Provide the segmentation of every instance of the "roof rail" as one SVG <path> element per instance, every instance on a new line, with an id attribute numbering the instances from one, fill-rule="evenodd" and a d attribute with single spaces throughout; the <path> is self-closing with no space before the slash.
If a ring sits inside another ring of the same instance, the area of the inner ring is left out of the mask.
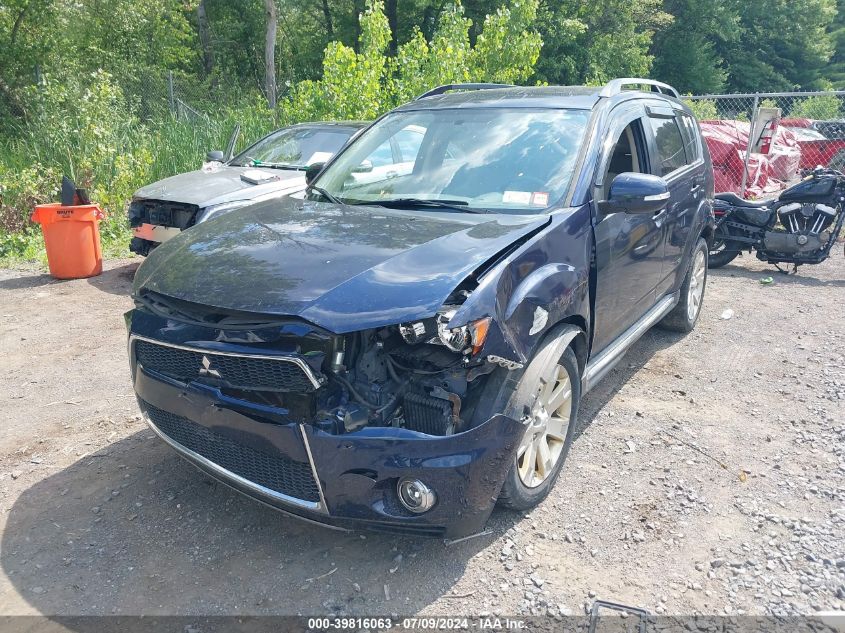
<path id="1" fill-rule="evenodd" d="M 432 89 L 418 96 L 415 100 L 418 100 L 432 96 L 440 95 L 452 90 L 479 90 L 516 87 L 511 84 L 483 83 L 462 83 L 460 84 L 452 84 L 442 85 Z"/>
<path id="2" fill-rule="evenodd" d="M 620 78 L 609 81 L 603 88 L 598 95 L 602 97 L 609 97 L 617 95 L 623 91 L 625 86 L 640 85 L 644 85 L 651 86 L 651 91 L 661 94 L 665 94 L 680 99 L 680 95 L 676 89 L 665 83 L 654 80 L 642 78 Z"/>

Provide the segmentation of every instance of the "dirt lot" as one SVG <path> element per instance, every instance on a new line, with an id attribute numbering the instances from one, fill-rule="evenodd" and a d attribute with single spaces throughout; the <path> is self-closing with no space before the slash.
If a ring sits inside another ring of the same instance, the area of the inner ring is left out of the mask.
<path id="1" fill-rule="evenodd" d="M 581 427 L 566 468 L 549 499 L 527 517 L 496 511 L 490 522 L 491 533 L 454 545 L 372 534 L 342 534 L 288 519 L 209 480 L 156 439 L 139 418 L 129 383 L 122 313 L 132 305 L 127 295 L 137 261 L 112 262 L 100 278 L 61 283 L 33 271 L 0 271 L 0 605 L 0 614 L 392 614 L 577 614 L 596 597 L 642 606 L 659 613 L 801 613 L 845 608 L 845 267 L 839 247 L 833 260 L 762 286 L 771 269 L 747 257 L 711 277 L 698 330 L 684 338 L 656 330 L 646 335 L 607 379 L 583 401 Z"/>

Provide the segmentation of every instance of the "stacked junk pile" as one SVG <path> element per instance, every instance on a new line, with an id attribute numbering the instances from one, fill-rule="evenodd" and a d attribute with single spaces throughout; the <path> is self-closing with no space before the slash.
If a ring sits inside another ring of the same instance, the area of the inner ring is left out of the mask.
<path id="1" fill-rule="evenodd" d="M 743 177 L 746 166 L 746 156 L 752 126 L 749 122 L 734 120 L 706 120 L 700 122 L 702 133 L 711 155 L 713 165 L 716 192 L 733 192 L 745 198 L 759 198 L 780 192 L 799 177 L 802 164 L 802 150 L 795 134 L 784 126 L 778 125 L 776 119 L 771 119 L 762 133 L 761 141 L 753 147 L 747 158 L 747 171 Z"/>
<path id="2" fill-rule="evenodd" d="M 770 199 L 819 167 L 845 172 L 845 90 L 811 93 L 797 92 L 691 96 L 686 98 L 690 105 L 701 114 L 697 116 L 712 159 L 716 192 L 730 192 L 747 199 Z"/>

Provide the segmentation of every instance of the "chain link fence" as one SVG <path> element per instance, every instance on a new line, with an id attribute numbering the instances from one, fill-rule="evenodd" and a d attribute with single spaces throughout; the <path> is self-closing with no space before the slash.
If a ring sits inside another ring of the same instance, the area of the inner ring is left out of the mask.
<path id="1" fill-rule="evenodd" d="M 205 113 L 200 111 L 203 103 L 208 101 L 211 92 L 204 87 L 176 81 L 173 72 L 168 72 L 167 77 L 167 97 L 169 110 L 175 117 L 198 122 L 207 121 L 208 117 Z"/>
<path id="2" fill-rule="evenodd" d="M 690 96 L 685 99 L 699 120 L 713 163 L 717 192 L 731 191 L 743 197 L 754 198 L 772 195 L 785 188 L 819 165 L 845 171 L 845 92 L 785 93 L 767 93 Z"/>
<path id="3" fill-rule="evenodd" d="M 120 83 L 124 92 L 135 108 L 137 115 L 143 120 L 153 120 L 169 115 L 184 120 L 195 121 L 199 124 L 208 120 L 215 103 L 222 106 L 221 98 L 212 88 L 195 79 L 172 72 L 154 73 L 133 78 L 122 78 Z"/>

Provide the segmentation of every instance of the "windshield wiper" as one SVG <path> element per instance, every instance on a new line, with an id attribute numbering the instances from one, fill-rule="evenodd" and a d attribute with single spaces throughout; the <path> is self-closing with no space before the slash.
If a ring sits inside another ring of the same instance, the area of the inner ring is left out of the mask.
<path id="1" fill-rule="evenodd" d="M 254 167 L 258 167 L 275 169 L 279 169 L 303 171 L 308 168 L 305 166 L 297 165 L 286 163 L 267 163 L 257 160 L 253 159 L 250 166 Z"/>
<path id="2" fill-rule="evenodd" d="M 340 205 L 344 205 L 346 204 L 332 194 L 326 190 L 320 187 L 315 185 L 310 184 L 306 187 L 306 191 L 315 191 L 320 194 L 330 202 L 334 204 Z"/>
<path id="3" fill-rule="evenodd" d="M 476 213 L 486 213 L 485 209 L 469 208 L 468 202 L 461 200 L 444 199 L 440 200 L 436 199 L 428 199 L 407 197 L 402 198 L 368 201 L 361 202 L 360 204 L 381 206 L 395 208 L 442 208 L 456 210 L 463 212 Z"/>

